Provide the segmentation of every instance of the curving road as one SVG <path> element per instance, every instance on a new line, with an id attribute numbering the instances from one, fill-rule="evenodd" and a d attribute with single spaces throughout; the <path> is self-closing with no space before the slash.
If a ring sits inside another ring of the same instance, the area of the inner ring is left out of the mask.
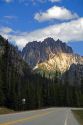
<path id="1" fill-rule="evenodd" d="M 40 110 L 28 111 L 19 113 L 11 114 L 4 115 L 0 115 L 0 125 L 79 125 L 75 118 L 74 117 L 72 113 L 70 108 L 51 108 L 47 109 Z"/>

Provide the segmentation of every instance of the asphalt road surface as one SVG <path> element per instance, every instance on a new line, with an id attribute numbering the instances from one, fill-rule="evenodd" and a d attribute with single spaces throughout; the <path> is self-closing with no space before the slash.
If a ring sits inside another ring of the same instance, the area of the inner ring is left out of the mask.
<path id="1" fill-rule="evenodd" d="M 47 109 L 39 110 L 29 111 L 18 113 L 12 114 L 0 115 L 0 125 L 79 125 L 75 118 L 74 117 L 72 113 L 70 108 L 51 108 Z"/>

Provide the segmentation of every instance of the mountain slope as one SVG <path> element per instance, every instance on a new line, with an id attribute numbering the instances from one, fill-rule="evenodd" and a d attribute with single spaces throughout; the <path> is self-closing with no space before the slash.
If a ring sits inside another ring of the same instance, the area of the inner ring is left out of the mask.
<path id="1" fill-rule="evenodd" d="M 66 72 L 68 69 L 69 71 L 69 69 L 72 64 L 76 64 L 77 65 L 78 64 L 83 65 L 83 58 L 80 56 L 76 54 L 62 53 L 58 53 L 56 54 L 51 58 L 42 63 L 39 63 L 37 66 L 37 68 L 43 70 L 51 72 L 49 71 L 51 71 L 55 72 L 53 71 L 57 71 L 56 70 L 61 72 L 62 73 Z"/>
<path id="2" fill-rule="evenodd" d="M 41 74 L 45 73 L 46 78 L 47 77 L 54 78 L 56 76 L 56 72 L 58 72 L 58 74 L 63 84 L 64 84 L 67 80 L 68 84 L 73 85 L 81 85 L 83 76 L 83 57 L 80 56 L 76 54 L 60 53 L 56 54 L 55 55 L 55 56 L 44 62 L 37 65 L 34 69 L 34 71 Z"/>
<path id="3" fill-rule="evenodd" d="M 25 66 L 29 68 L 27 63 L 25 63 L 25 62 L 22 58 L 20 54 L 20 53 L 17 48 L 10 44 L 9 44 L 8 40 L 4 39 L 1 35 L 0 37 L 0 57 L 3 59 L 5 59 L 5 63 L 7 67 L 7 68 L 13 66 L 13 68 L 15 68 L 17 72 L 21 75 L 23 75 L 23 69 Z"/>

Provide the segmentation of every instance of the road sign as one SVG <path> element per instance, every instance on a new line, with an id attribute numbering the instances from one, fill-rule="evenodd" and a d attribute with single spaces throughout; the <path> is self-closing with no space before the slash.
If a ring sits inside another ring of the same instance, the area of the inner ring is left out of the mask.
<path id="1" fill-rule="evenodd" d="M 26 99 L 24 97 L 22 100 L 22 104 L 25 104 L 26 103 Z"/>

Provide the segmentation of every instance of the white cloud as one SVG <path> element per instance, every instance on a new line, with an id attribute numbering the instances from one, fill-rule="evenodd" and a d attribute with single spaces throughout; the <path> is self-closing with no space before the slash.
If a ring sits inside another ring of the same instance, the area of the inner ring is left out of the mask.
<path id="1" fill-rule="evenodd" d="M 0 29 L 0 33 L 8 34 L 9 33 L 13 32 L 13 30 L 11 28 L 7 27 L 1 27 Z"/>
<path id="2" fill-rule="evenodd" d="M 32 5 L 36 5 L 38 3 L 44 3 L 50 1 L 48 0 L 19 0 L 19 2 L 24 4 L 25 5 L 29 5 L 31 2 Z"/>
<path id="3" fill-rule="evenodd" d="M 40 12 L 35 14 L 34 19 L 35 19 L 40 22 L 41 22 L 53 19 L 62 20 L 66 20 L 78 18 L 78 15 L 75 13 L 73 13 L 69 10 L 63 7 L 56 6 L 52 6 L 54 7 L 50 8 L 45 12 Z"/>
<path id="4" fill-rule="evenodd" d="M 13 2 L 13 0 L 4 0 L 4 2 L 9 3 Z"/>
<path id="5" fill-rule="evenodd" d="M 24 3 L 24 5 L 28 5 L 30 3 L 34 4 L 33 5 L 37 3 L 44 3 L 49 2 L 49 1 L 53 3 L 56 2 L 60 2 L 62 0 L 17 0 L 17 2 L 22 3 Z M 16 0 L 1 0 L 7 3 L 10 3 Z"/>
<path id="6" fill-rule="evenodd" d="M 3 17 L 10 20 L 18 18 L 15 16 L 6 15 L 8 16 L 5 16 Z"/>
<path id="7" fill-rule="evenodd" d="M 11 28 L 6 28 L 6 30 L 3 30 L 3 32 L 4 36 L 10 40 L 10 41 L 14 41 L 19 47 L 19 48 L 23 48 L 26 44 L 27 43 L 32 41 L 35 40 L 39 41 L 44 39 L 48 37 L 51 37 L 55 39 L 55 40 L 60 39 L 64 42 L 75 41 L 75 42 L 78 41 L 83 41 L 83 18 L 79 18 L 79 19 L 68 22 L 63 23 L 59 24 L 52 25 L 42 29 L 36 30 L 33 32 L 27 33 L 29 32 L 16 32 L 18 33 L 14 32 Z M 13 35 L 10 33 L 13 32 Z M 1 35 L 1 31 L 0 33 Z"/>
<path id="8" fill-rule="evenodd" d="M 52 3 L 56 2 L 60 2 L 62 0 L 17 0 L 17 2 L 21 3 L 27 6 L 31 3 L 31 4 L 36 5 L 34 4 L 41 3 L 52 2 Z M 10 3 L 16 0 L 1 0 L 7 3 Z"/>
<path id="9" fill-rule="evenodd" d="M 55 2 L 60 2 L 62 0 L 50 0 L 48 1 Z"/>
<path id="10" fill-rule="evenodd" d="M 13 29 L 12 29 L 8 27 L 0 27 L 0 35 L 4 36 L 6 39 L 9 39 L 9 36 L 13 31 L 14 33 Z"/>

